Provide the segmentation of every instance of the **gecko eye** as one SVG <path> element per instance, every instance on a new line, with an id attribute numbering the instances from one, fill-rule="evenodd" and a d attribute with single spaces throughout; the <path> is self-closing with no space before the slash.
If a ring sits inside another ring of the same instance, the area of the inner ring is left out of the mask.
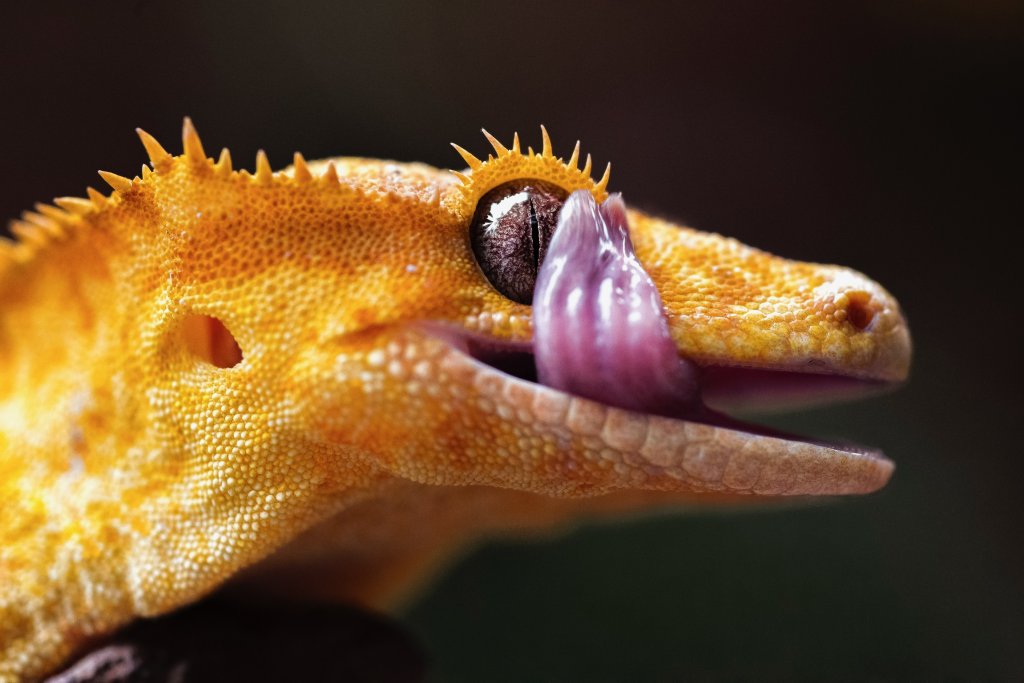
<path id="1" fill-rule="evenodd" d="M 539 267 L 543 260 L 557 223 L 558 214 L 568 194 L 558 186 L 537 179 L 520 179 L 502 184 L 489 191 L 479 200 L 471 225 L 471 243 L 478 263 L 491 284 L 506 297 L 523 304 L 531 304 Z"/>

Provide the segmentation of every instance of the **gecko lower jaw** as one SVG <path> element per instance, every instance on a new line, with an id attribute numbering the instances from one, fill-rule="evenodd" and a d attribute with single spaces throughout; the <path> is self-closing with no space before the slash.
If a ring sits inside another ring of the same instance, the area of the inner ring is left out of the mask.
<path id="1" fill-rule="evenodd" d="M 478 385 L 501 386 L 503 394 L 523 403 L 518 408 L 536 413 L 537 404 L 565 405 L 564 414 L 602 415 L 603 425 L 579 425 L 566 417 L 564 426 L 575 433 L 587 428 L 614 443 L 620 437 L 615 432 L 621 424 L 635 431 L 641 423 L 647 431 L 645 449 L 660 453 L 658 465 L 684 460 L 683 446 L 696 433 L 717 443 L 723 451 L 719 467 L 711 457 L 694 474 L 694 488 L 771 495 L 831 495 L 872 492 L 886 485 L 895 466 L 881 451 L 849 443 L 831 443 L 781 432 L 738 420 L 720 411 L 725 407 L 749 407 L 781 400 L 788 405 L 809 405 L 881 392 L 891 384 L 835 375 L 707 366 L 700 369 L 700 391 L 705 400 L 678 409 L 649 413 L 633 411 L 589 398 L 576 396 L 538 382 L 531 343 L 499 341 L 447 325 L 427 325 L 420 330 L 444 342 L 459 364 L 471 366 Z M 747 490 L 728 481 L 729 467 L 761 472 Z M 675 447 L 679 457 L 671 455 Z"/>

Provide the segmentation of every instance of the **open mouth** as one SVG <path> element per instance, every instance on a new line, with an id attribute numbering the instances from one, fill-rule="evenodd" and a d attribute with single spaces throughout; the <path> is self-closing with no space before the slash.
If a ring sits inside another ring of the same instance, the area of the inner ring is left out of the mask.
<path id="1" fill-rule="evenodd" d="M 884 393 L 892 387 L 889 383 L 837 375 L 710 365 L 699 368 L 697 381 L 701 400 L 679 405 L 668 405 L 662 410 L 645 413 L 675 420 L 696 423 L 779 439 L 804 443 L 879 459 L 888 463 L 888 459 L 878 450 L 848 442 L 825 441 L 809 437 L 792 434 L 732 417 L 727 411 L 761 411 L 769 409 L 780 412 Z M 442 337 L 456 350 L 493 370 L 518 380 L 552 388 L 540 382 L 532 344 L 525 342 L 505 342 L 447 328 L 433 328 L 433 335 Z M 595 397 L 588 398 L 611 407 L 616 407 L 612 394 L 605 401 Z"/>

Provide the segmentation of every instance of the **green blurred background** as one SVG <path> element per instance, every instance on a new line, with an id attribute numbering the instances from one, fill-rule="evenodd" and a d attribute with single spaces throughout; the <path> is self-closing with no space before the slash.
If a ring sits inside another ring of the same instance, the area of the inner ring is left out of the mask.
<path id="1" fill-rule="evenodd" d="M 780 427 L 880 445 L 898 464 L 896 475 L 885 491 L 865 498 L 746 513 L 703 512 L 580 530 L 554 541 L 488 543 L 456 565 L 402 617 L 430 653 L 433 679 L 451 681 L 863 679 L 1024 680 L 1024 567 L 1022 563 L 1021 292 L 1021 180 L 1024 11 L 1014 2 L 625 2 L 375 3 L 370 7 L 329 1 L 273 3 L 100 2 L 4 7 L 0 45 L 1 215 L 12 218 L 33 203 L 98 185 L 97 167 L 133 176 L 145 157 L 131 129 L 141 125 L 174 149 L 182 115 L 192 115 L 210 151 L 228 145 L 239 167 L 263 147 L 280 167 L 297 148 L 311 158 L 347 153 L 458 166 L 449 140 L 484 153 L 481 125 L 507 140 L 516 129 L 536 146 L 537 124 L 545 122 L 562 154 L 580 137 L 599 165 L 614 162 L 613 185 L 630 203 L 789 257 L 850 265 L 879 280 L 900 299 L 911 322 L 917 352 L 912 382 L 900 392 L 871 401 L 770 419 Z"/>

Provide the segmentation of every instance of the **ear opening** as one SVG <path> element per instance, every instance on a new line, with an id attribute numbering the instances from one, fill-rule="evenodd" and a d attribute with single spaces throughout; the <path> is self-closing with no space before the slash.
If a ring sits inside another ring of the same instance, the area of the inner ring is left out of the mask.
<path id="1" fill-rule="evenodd" d="M 234 336 L 219 318 L 203 314 L 189 314 L 182 323 L 182 333 L 186 347 L 192 355 L 219 368 L 232 368 L 242 361 L 243 353 Z"/>

